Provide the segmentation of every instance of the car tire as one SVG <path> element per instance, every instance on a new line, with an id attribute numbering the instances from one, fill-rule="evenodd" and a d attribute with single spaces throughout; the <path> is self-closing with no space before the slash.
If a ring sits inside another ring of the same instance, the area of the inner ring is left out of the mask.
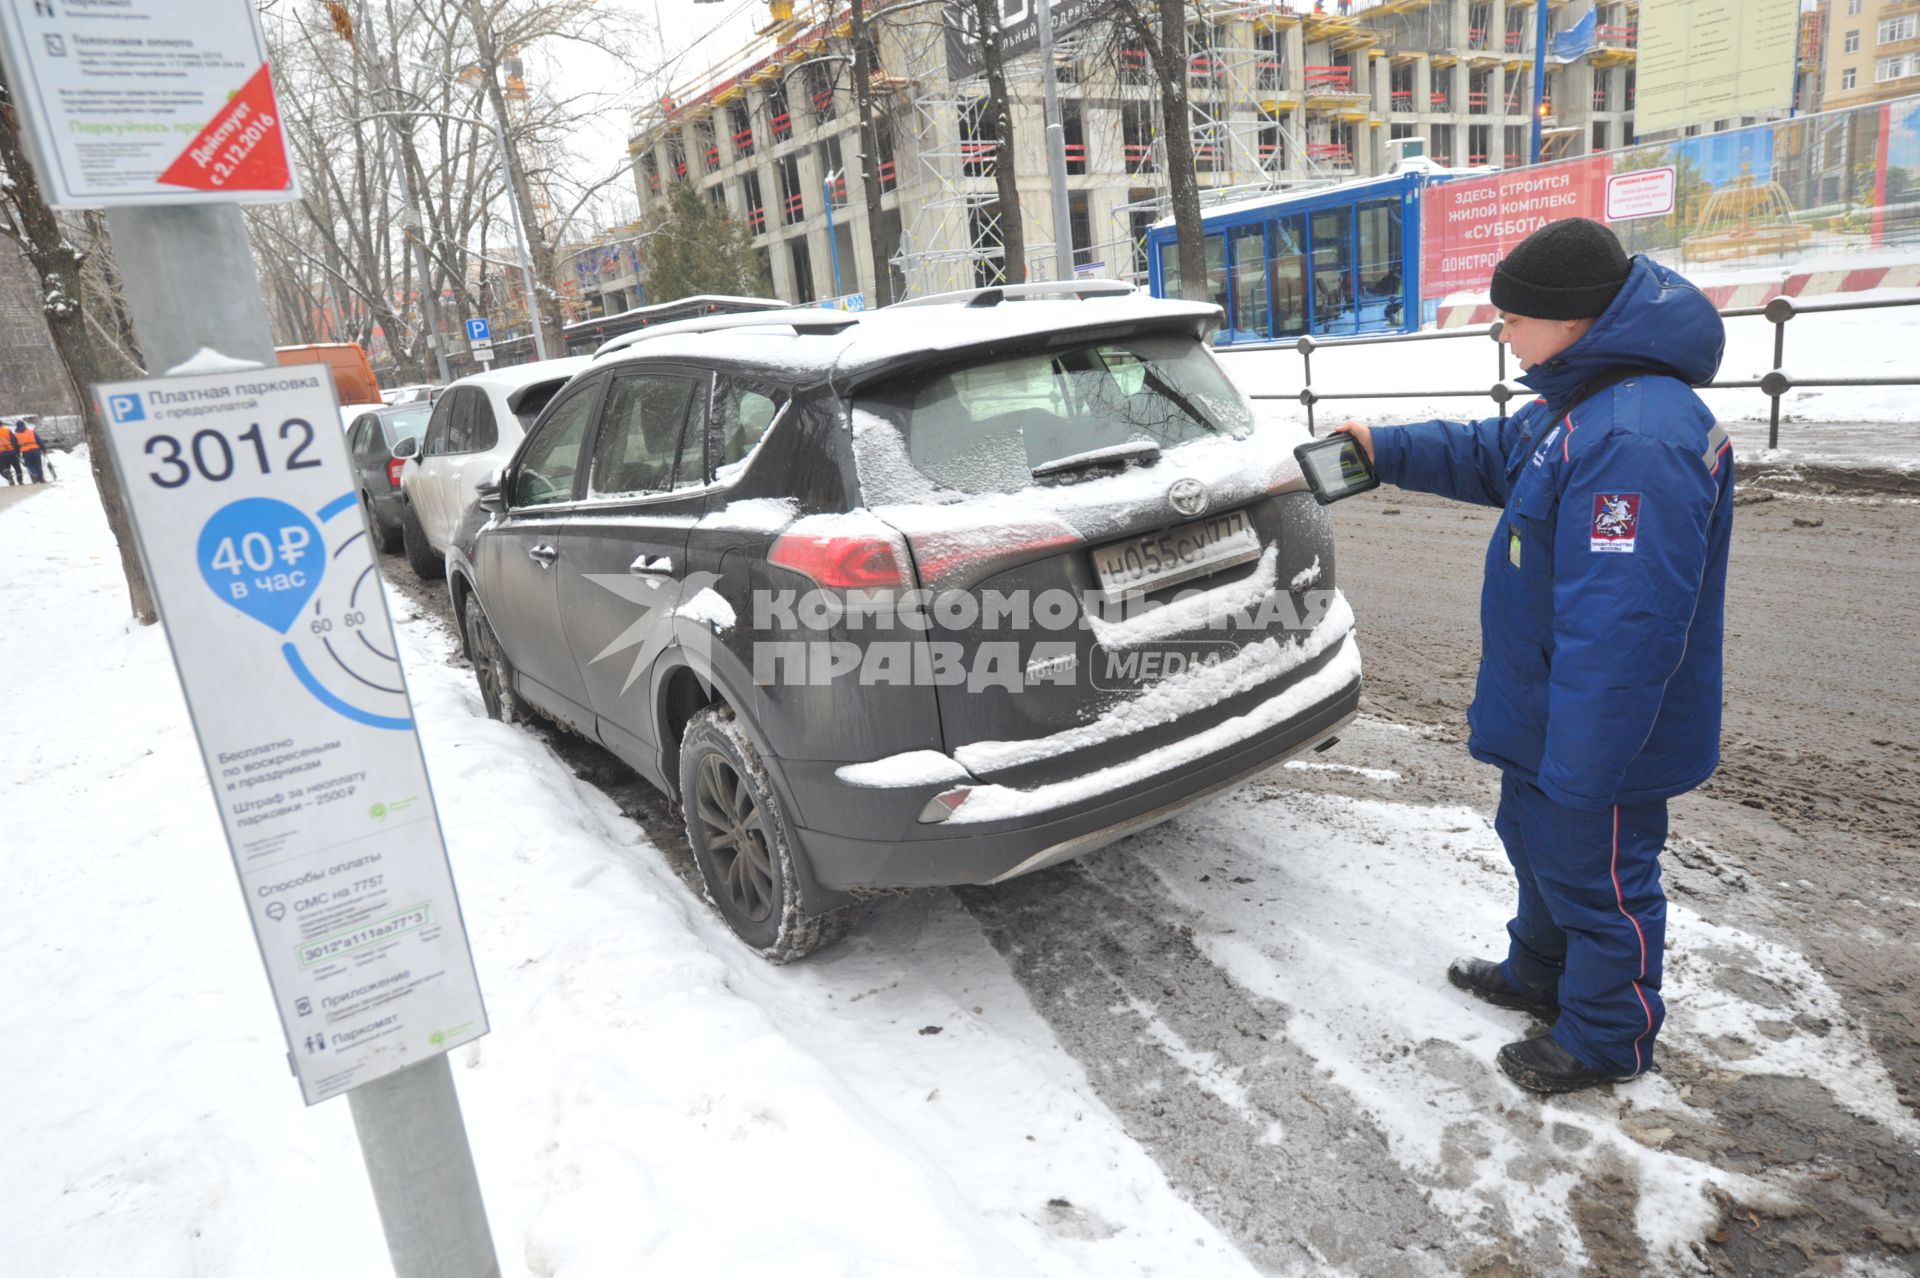
<path id="1" fill-rule="evenodd" d="M 523 721 L 525 717 L 520 700 L 513 689 L 512 668 L 478 602 L 469 599 L 464 619 L 467 647 L 488 717 L 508 724 Z"/>
<path id="2" fill-rule="evenodd" d="M 370 497 L 363 492 L 361 498 L 362 509 L 372 542 L 378 551 L 385 554 L 394 554 L 402 549 L 402 539 L 400 531 L 382 524 L 372 507 Z"/>
<path id="3" fill-rule="evenodd" d="M 407 562 L 415 574 L 424 582 L 436 581 L 444 577 L 445 563 L 432 549 L 411 503 L 402 504 L 401 538 Z"/>
<path id="4" fill-rule="evenodd" d="M 857 903 L 810 916 L 801 907 L 791 827 L 759 753 L 729 707 L 719 703 L 696 712 L 684 731 L 680 754 L 680 791 L 688 839 L 710 903 L 741 940 L 774 965 L 793 962 L 846 937 L 858 915 Z"/>

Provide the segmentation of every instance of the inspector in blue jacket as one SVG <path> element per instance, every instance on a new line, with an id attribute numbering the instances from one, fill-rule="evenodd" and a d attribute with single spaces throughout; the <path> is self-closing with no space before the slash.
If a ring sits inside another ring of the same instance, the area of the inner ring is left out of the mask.
<path id="1" fill-rule="evenodd" d="M 1470 753 L 1504 772 L 1496 826 L 1519 880 L 1506 960 L 1459 959 L 1448 970 L 1453 983 L 1494 1004 L 1530 1011 L 1554 1024 L 1550 1035 L 1502 1047 L 1500 1066 L 1525 1088 L 1554 1093 L 1632 1077 L 1648 1069 L 1665 1009 L 1659 991 L 1666 910 L 1658 862 L 1667 831 L 1667 800 L 1704 782 L 1718 764 L 1725 587 L 1732 522 L 1732 445 L 1693 389 L 1714 378 L 1725 346 L 1722 319 L 1696 286 L 1645 258 L 1628 259 L 1610 229 L 1586 219 L 1566 219 L 1536 230 L 1497 267 L 1491 296 L 1535 399 L 1505 421 L 1431 422 L 1395 428 L 1342 425 L 1368 450 L 1383 481 L 1503 509 L 1487 553 L 1481 611 L 1483 654 L 1470 718 Z"/>

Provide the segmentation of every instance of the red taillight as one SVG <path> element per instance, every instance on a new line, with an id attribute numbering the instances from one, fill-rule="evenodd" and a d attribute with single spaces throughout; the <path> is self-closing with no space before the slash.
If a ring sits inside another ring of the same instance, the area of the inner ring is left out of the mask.
<path id="1" fill-rule="evenodd" d="M 905 588 L 910 586 L 903 543 L 883 536 L 813 535 L 789 532 L 774 543 L 769 552 L 770 563 L 803 574 L 821 587 L 858 590 Z"/>
<path id="2" fill-rule="evenodd" d="M 1067 550 L 1081 543 L 1083 539 L 1067 525 L 1052 519 L 996 526 L 991 532 L 971 532 L 965 535 L 930 537 L 917 563 L 921 579 L 930 588 L 972 576 L 982 565 L 1007 566 Z"/>
<path id="3" fill-rule="evenodd" d="M 388 473 L 391 488 L 398 489 L 401 485 L 401 477 L 405 462 L 404 458 L 391 458 L 388 465 Z"/>

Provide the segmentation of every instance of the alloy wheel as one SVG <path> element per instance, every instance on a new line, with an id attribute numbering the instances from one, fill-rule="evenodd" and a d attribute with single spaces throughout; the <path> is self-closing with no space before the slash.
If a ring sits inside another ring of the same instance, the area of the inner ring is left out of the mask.
<path id="1" fill-rule="evenodd" d="M 475 604 L 475 614 L 470 622 L 470 641 L 471 657 L 486 712 L 490 718 L 503 719 L 503 697 L 502 676 L 496 656 L 491 633 L 483 617 L 479 616 Z"/>
<path id="2" fill-rule="evenodd" d="M 755 923 L 765 920 L 772 911 L 774 896 L 774 873 L 764 812 L 742 776 L 725 756 L 714 751 L 701 758 L 696 773 L 694 811 L 715 876 L 733 910 Z"/>

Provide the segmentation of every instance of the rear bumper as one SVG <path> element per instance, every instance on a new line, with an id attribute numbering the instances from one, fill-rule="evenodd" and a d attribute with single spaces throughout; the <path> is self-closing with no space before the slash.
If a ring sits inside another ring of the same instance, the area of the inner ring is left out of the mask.
<path id="1" fill-rule="evenodd" d="M 391 530 L 399 528 L 401 522 L 402 502 L 400 491 L 395 489 L 385 493 L 369 492 L 369 502 L 374 519 L 384 529 Z"/>
<path id="2" fill-rule="evenodd" d="M 804 792 L 800 816 L 833 813 L 836 825 L 857 826 L 864 815 L 883 828 L 870 836 L 798 826 L 795 831 L 818 882 L 832 889 L 936 886 L 995 883 L 1079 856 L 1173 816 L 1210 795 L 1247 780 L 1334 734 L 1357 713 L 1361 683 L 1357 676 L 1335 691 L 1275 724 L 1146 779 L 1118 786 L 1083 802 L 1066 804 L 1027 816 L 977 824 L 900 822 L 903 805 L 915 812 L 950 783 L 913 788 L 884 803 L 875 803 L 876 791 L 840 784 L 837 803 L 795 775 L 793 765 L 782 765 L 795 789 Z M 1274 700 L 1288 696 L 1288 687 L 1274 694 Z"/>

